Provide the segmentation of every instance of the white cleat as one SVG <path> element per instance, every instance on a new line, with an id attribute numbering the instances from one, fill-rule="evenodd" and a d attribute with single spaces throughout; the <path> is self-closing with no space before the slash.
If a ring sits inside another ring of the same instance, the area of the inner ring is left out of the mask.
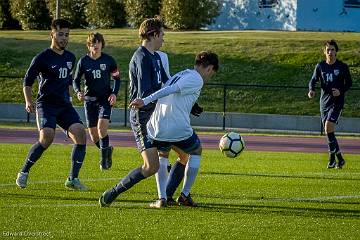
<path id="1" fill-rule="evenodd" d="M 21 188 L 26 188 L 27 186 L 27 181 L 29 173 L 19 172 L 17 176 L 16 183 L 16 185 L 20 187 Z"/>

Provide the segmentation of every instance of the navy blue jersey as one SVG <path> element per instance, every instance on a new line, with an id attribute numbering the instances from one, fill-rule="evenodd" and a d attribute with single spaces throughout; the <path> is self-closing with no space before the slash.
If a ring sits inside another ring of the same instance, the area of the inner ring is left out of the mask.
<path id="1" fill-rule="evenodd" d="M 327 109 L 331 107 L 336 106 L 342 108 L 344 104 L 345 93 L 352 85 L 352 81 L 349 69 L 347 65 L 341 61 L 336 60 L 334 64 L 329 65 L 324 61 L 320 62 L 316 67 L 309 83 L 309 89 L 314 91 L 316 83 L 320 81 L 321 86 L 321 90 L 320 105 L 321 109 Z M 332 96 L 332 87 L 340 90 L 340 96 L 336 97 Z"/>
<path id="2" fill-rule="evenodd" d="M 153 54 L 148 51 L 145 47 L 141 46 L 135 52 L 129 64 L 130 94 L 130 102 L 136 98 L 143 98 L 148 96 L 160 89 L 162 84 L 166 82 L 168 78 L 162 66 L 160 56 L 156 52 Z"/>
<path id="3" fill-rule="evenodd" d="M 119 90 L 120 84 L 119 72 L 115 61 L 112 57 L 105 53 L 101 53 L 101 56 L 96 60 L 87 55 L 83 57 L 78 61 L 76 70 L 75 72 L 73 85 L 75 92 L 80 92 L 80 85 L 82 76 L 84 75 L 85 81 L 85 96 L 88 96 L 100 98 L 108 98 L 111 93 L 117 95 Z M 114 79 L 115 81 L 113 89 L 111 87 L 111 79 Z"/>
<path id="4" fill-rule="evenodd" d="M 39 81 L 39 89 L 37 97 L 37 104 L 63 105 L 70 104 L 69 85 L 72 85 L 72 70 L 75 64 L 75 58 L 74 54 L 66 50 L 65 49 L 61 56 L 49 48 L 43 51 L 34 57 L 24 77 L 23 86 L 32 86 L 37 77 Z"/>

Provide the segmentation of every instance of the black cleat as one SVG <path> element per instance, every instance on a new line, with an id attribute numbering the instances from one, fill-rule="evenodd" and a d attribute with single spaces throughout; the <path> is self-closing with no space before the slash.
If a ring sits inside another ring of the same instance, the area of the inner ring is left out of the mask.
<path id="1" fill-rule="evenodd" d="M 188 196 L 186 196 L 182 193 L 181 193 L 177 200 L 178 204 L 178 205 L 182 206 L 197 207 L 197 203 L 193 201 L 193 199 L 191 197 L 190 192 Z"/>
<path id="2" fill-rule="evenodd" d="M 344 159 L 343 159 L 339 160 L 339 161 L 336 167 L 336 168 L 341 169 L 342 169 L 342 168 L 345 164 L 346 163 Z"/>
<path id="3" fill-rule="evenodd" d="M 177 202 L 172 198 L 174 197 L 168 197 L 167 200 L 167 205 L 172 206 L 177 205 Z"/>

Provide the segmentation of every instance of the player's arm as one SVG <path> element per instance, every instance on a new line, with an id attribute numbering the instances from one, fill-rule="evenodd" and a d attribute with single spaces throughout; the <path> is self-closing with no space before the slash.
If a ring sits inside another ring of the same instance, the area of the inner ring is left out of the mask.
<path id="1" fill-rule="evenodd" d="M 33 58 L 33 59 L 29 67 L 23 80 L 23 91 L 25 102 L 25 110 L 30 113 L 33 113 L 35 110 L 34 104 L 32 98 L 32 86 L 40 72 L 40 66 L 39 55 L 38 55 Z"/>
<path id="2" fill-rule="evenodd" d="M 25 100 L 25 110 L 30 113 L 33 113 L 35 110 L 34 105 L 32 99 L 32 87 L 30 86 L 24 86 L 23 88 L 23 92 Z"/>
<path id="3" fill-rule="evenodd" d="M 113 67 L 110 69 L 111 73 L 111 77 L 114 82 L 114 83 L 111 95 L 109 96 L 108 100 L 111 106 L 114 106 L 116 103 L 117 97 L 120 87 L 121 84 L 120 73 L 114 60 L 113 63 Z"/>
<path id="4" fill-rule="evenodd" d="M 72 82 L 72 85 L 73 89 L 75 92 L 79 101 L 83 101 L 84 99 L 84 95 L 82 91 L 81 90 L 81 80 L 83 73 L 81 65 L 81 58 L 78 62 L 75 72 L 74 78 Z"/>
<path id="5" fill-rule="evenodd" d="M 142 99 L 137 99 L 133 100 L 130 104 L 130 107 L 139 108 L 145 106 L 151 102 L 158 100 L 158 99 L 169 95 L 175 93 L 180 92 L 180 87 L 176 84 L 172 84 L 174 85 L 165 86 L 167 87 L 162 88 L 149 96 Z"/>
<path id="6" fill-rule="evenodd" d="M 320 65 L 318 63 L 309 82 L 308 87 L 309 87 L 308 96 L 309 98 L 313 98 L 315 95 L 315 86 L 320 77 L 321 73 L 320 69 Z"/>

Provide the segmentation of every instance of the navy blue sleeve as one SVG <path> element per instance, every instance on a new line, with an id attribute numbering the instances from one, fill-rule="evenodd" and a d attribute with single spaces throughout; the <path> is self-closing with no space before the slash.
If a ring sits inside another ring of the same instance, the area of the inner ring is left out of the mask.
<path id="1" fill-rule="evenodd" d="M 116 61 L 112 58 L 111 57 L 110 71 L 111 77 L 114 81 L 113 89 L 112 90 L 112 94 L 115 94 L 117 97 L 120 88 L 121 82 L 120 76 L 120 72 L 117 66 Z"/>
<path id="2" fill-rule="evenodd" d="M 137 59 L 138 62 L 135 64 L 138 66 L 137 71 L 138 89 L 142 92 L 138 92 L 138 98 L 142 98 L 146 97 L 151 94 L 152 94 L 152 88 L 151 69 L 151 62 L 145 58 L 141 58 L 141 60 Z"/>
<path id="3" fill-rule="evenodd" d="M 40 59 L 40 55 L 38 55 L 33 58 L 31 63 L 29 67 L 23 80 L 23 86 L 32 86 L 35 80 L 38 76 L 40 72 L 40 62 L 42 62 L 38 59 Z"/>
<path id="4" fill-rule="evenodd" d="M 352 80 L 351 75 L 349 69 L 349 68 L 345 63 L 344 72 L 344 87 L 343 92 L 344 92 L 348 91 L 351 87 L 352 85 Z"/>
<path id="5" fill-rule="evenodd" d="M 81 63 L 82 59 L 80 59 L 77 64 L 77 65 L 74 77 L 73 84 L 74 91 L 77 93 L 81 91 L 81 80 L 83 73 L 82 65 Z"/>
<path id="6" fill-rule="evenodd" d="M 315 90 L 315 86 L 318 81 L 319 81 L 321 73 L 320 66 L 320 64 L 317 64 L 314 71 L 310 81 L 309 82 L 309 90 L 315 91 L 313 90 Z"/>

